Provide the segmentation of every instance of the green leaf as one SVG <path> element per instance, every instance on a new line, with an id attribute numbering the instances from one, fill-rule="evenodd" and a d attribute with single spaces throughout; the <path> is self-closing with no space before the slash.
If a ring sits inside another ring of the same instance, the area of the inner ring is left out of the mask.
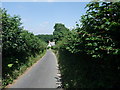
<path id="1" fill-rule="evenodd" d="M 92 57 L 96 58 L 98 56 L 96 55 L 92 55 Z"/>
<path id="2" fill-rule="evenodd" d="M 10 69 L 13 65 L 14 64 L 8 64 L 8 66 Z"/>

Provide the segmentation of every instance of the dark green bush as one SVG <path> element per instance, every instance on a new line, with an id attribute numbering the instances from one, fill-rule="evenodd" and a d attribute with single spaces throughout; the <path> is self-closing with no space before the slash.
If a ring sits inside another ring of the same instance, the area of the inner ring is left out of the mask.
<path id="1" fill-rule="evenodd" d="M 111 88 L 120 87 L 120 59 L 119 61 L 120 55 L 120 41 L 119 37 L 120 33 L 119 27 L 120 29 L 120 11 L 119 6 L 120 8 L 120 2 L 114 2 L 116 3 L 110 2 L 106 2 L 100 3 L 96 2 L 92 2 L 87 5 L 88 9 L 86 15 L 83 15 L 81 20 L 80 20 L 82 24 L 81 25 L 77 24 L 77 26 L 75 30 L 73 30 L 60 41 L 57 44 L 59 48 L 58 49 L 59 53 L 58 56 L 60 67 L 61 73 L 62 75 L 63 87 L 68 88 L 98 88 L 102 87 L 107 88 Z"/>

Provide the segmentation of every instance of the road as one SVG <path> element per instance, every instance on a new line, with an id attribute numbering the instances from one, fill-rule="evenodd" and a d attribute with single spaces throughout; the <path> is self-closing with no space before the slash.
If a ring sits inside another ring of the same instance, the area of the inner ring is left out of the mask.
<path id="1" fill-rule="evenodd" d="M 55 79 L 57 72 L 57 60 L 54 54 L 51 50 L 47 50 L 46 54 L 45 55 L 42 59 L 38 61 L 36 65 L 35 65 L 27 72 L 16 81 L 15 84 L 12 85 L 8 88 L 54 88 L 58 87 L 56 85 L 56 77 Z"/>

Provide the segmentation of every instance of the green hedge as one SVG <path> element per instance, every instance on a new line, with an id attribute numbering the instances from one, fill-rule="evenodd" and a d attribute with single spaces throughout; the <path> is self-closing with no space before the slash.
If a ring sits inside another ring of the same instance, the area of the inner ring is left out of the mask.
<path id="1" fill-rule="evenodd" d="M 19 72 L 20 68 L 20 67 L 29 62 L 29 58 L 32 57 L 36 57 L 39 53 L 39 55 L 43 53 L 46 48 L 46 43 L 41 40 L 36 36 L 32 33 L 29 32 L 22 27 L 21 18 L 18 16 L 10 16 L 5 9 L 0 9 L 0 10 L 2 17 L 2 58 L 3 56 L 2 61 L 2 65 L 3 69 L 2 71 L 3 85 L 6 85 L 12 82 L 14 77 L 14 72 L 12 71 L 18 70 Z"/>
<path id="2" fill-rule="evenodd" d="M 85 15 L 82 16 L 80 22 L 81 20 L 81 25 L 77 24 L 75 25 L 78 26 L 62 39 L 62 41 L 58 41 L 57 46 L 59 54 L 58 55 L 59 63 L 62 76 L 63 86 L 65 88 L 98 88 L 102 87 L 107 88 L 111 88 L 120 87 L 120 58 L 120 41 L 119 37 L 120 33 L 119 27 L 120 29 L 120 11 L 119 6 L 120 8 L 120 2 L 114 2 L 116 3 L 110 2 L 104 2 L 100 3 L 96 2 L 92 2 L 87 5 L 88 9 Z"/>

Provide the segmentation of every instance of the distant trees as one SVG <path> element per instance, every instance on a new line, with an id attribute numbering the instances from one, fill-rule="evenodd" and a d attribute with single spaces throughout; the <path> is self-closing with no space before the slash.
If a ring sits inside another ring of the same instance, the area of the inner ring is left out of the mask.
<path id="1" fill-rule="evenodd" d="M 47 35 L 43 34 L 36 35 L 38 38 L 48 43 L 48 41 L 53 41 L 58 42 L 56 41 L 62 40 L 62 39 L 65 35 L 69 33 L 69 29 L 65 27 L 65 25 L 60 23 L 56 23 L 54 27 L 54 30 L 53 35 L 45 34 Z"/>
<path id="2" fill-rule="evenodd" d="M 69 29 L 66 28 L 64 24 L 58 23 L 56 23 L 54 27 L 54 31 L 53 34 L 55 41 L 63 40 L 61 39 L 68 33 Z"/>
<path id="3" fill-rule="evenodd" d="M 45 41 L 47 44 L 49 41 L 53 41 L 54 37 L 53 39 L 53 35 L 48 34 L 50 35 L 44 34 L 40 34 L 35 36 L 37 36 L 37 37 L 43 41 Z"/>

